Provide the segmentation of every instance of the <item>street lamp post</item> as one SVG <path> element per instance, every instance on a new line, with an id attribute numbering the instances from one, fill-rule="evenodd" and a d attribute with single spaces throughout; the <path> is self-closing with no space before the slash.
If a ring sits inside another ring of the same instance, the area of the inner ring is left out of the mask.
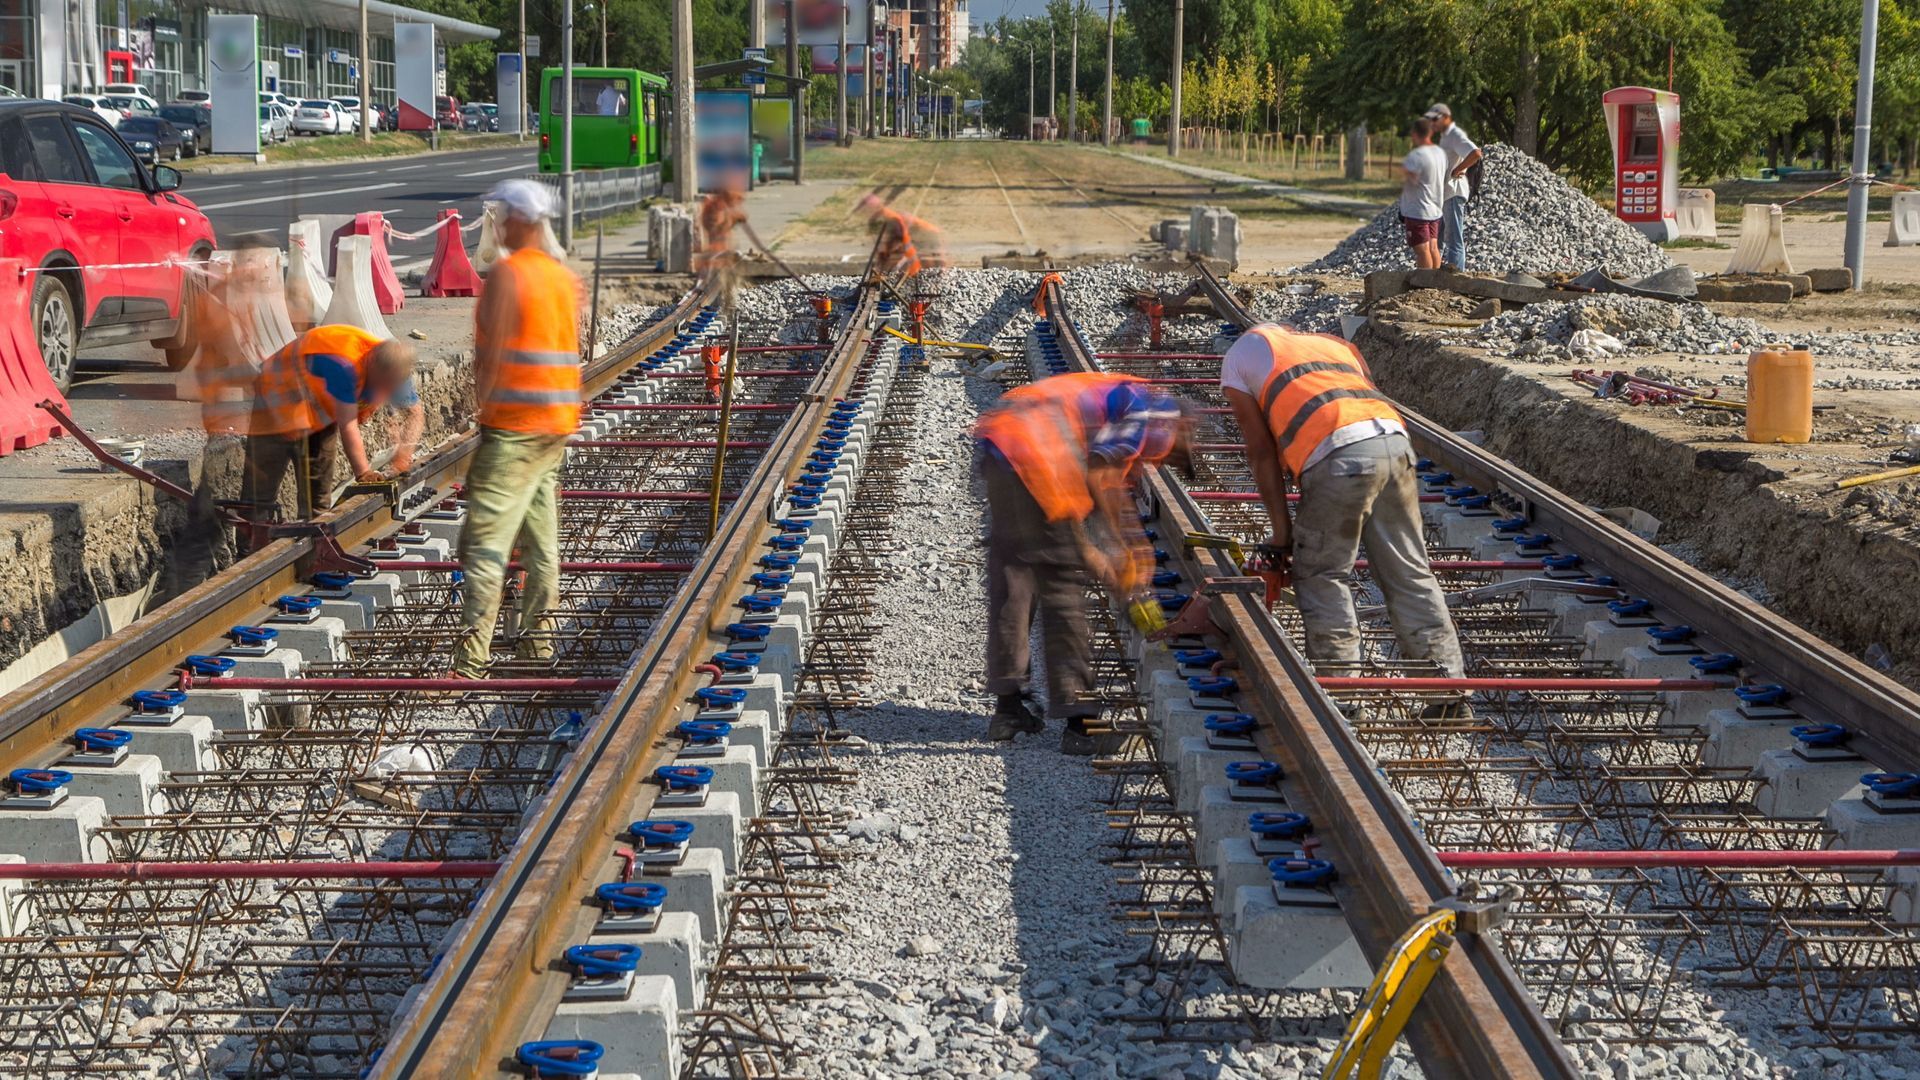
<path id="1" fill-rule="evenodd" d="M 1113 127 L 1114 55 L 1114 0 L 1108 0 L 1106 35 L 1106 73 L 1103 108 L 1101 142 L 1103 146 L 1111 147 Z"/>
<path id="2" fill-rule="evenodd" d="M 1069 110 L 1068 137 L 1069 141 L 1077 139 L 1078 38 L 1078 32 L 1081 10 L 1080 0 L 1074 0 L 1073 9 L 1073 20 L 1070 38 L 1069 91 Z"/>
<path id="3" fill-rule="evenodd" d="M 1034 44 L 1030 42 L 1022 42 L 1029 53 L 1029 80 L 1027 137 L 1031 141 L 1033 134 L 1033 126 L 1035 102 L 1035 79 L 1036 53 Z"/>
<path id="4" fill-rule="evenodd" d="M 595 4 L 599 8 L 600 20 L 600 52 L 599 61 L 601 68 L 609 66 L 608 38 L 609 34 L 608 13 L 608 0 L 595 0 Z"/>
<path id="5" fill-rule="evenodd" d="M 1049 79 L 1049 121 L 1056 120 L 1057 84 L 1057 40 L 1056 29 L 1049 14 L 1049 44 L 1050 56 Z M 1049 126 L 1049 141 L 1054 136 L 1053 125 Z"/>
<path id="6" fill-rule="evenodd" d="M 359 96 L 359 138 L 364 143 L 371 142 L 372 136 L 370 91 L 372 87 L 368 19 L 369 13 L 368 0 L 359 0 L 359 35 L 358 46 L 359 66 L 357 91 Z"/>
<path id="7" fill-rule="evenodd" d="M 1849 184 L 1844 249 L 1844 264 L 1851 272 L 1853 290 L 1862 289 L 1864 282 L 1865 237 L 1868 213 L 1868 196 L 1872 167 L 1870 137 L 1874 88 L 1879 0 L 1864 0 L 1861 44 L 1859 54 L 1856 90 L 1852 173 Z"/>
<path id="8" fill-rule="evenodd" d="M 574 0 L 565 0 L 562 29 L 563 49 L 561 138 L 560 142 L 561 170 L 562 222 L 561 245 L 570 251 L 573 235 L 574 180 L 573 130 L 574 90 L 573 70 L 574 66 Z"/>
<path id="9" fill-rule="evenodd" d="M 1168 129 L 1168 152 L 1170 157 L 1178 157 L 1180 149 L 1180 136 L 1182 91 L 1184 0 L 1173 0 L 1173 30 L 1170 111 Z"/>

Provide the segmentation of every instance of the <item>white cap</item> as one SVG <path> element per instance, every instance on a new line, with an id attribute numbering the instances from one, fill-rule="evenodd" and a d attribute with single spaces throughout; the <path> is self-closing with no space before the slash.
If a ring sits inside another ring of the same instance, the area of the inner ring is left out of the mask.
<path id="1" fill-rule="evenodd" d="M 497 183 L 483 198 L 484 202 L 498 204 L 506 215 L 530 223 L 537 223 L 557 215 L 557 209 L 551 189 L 537 182 L 524 179 L 509 179 Z"/>

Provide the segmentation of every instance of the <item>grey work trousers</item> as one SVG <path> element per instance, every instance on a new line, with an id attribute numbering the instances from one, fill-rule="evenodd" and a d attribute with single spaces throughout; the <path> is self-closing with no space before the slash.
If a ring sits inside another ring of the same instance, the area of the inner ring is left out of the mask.
<path id="1" fill-rule="evenodd" d="M 1456 632 L 1428 559 L 1419 507 L 1414 455 L 1405 435 L 1389 434 L 1338 448 L 1304 471 L 1293 529 L 1293 582 L 1306 630 L 1308 656 L 1313 660 L 1359 662 L 1361 639 L 1349 581 L 1360 543 L 1365 543 L 1371 575 L 1382 592 L 1403 657 L 1432 660 L 1446 676 L 1462 677 L 1464 664 Z"/>
<path id="2" fill-rule="evenodd" d="M 986 568 L 989 610 L 986 674 L 986 691 L 997 696 L 1025 691 L 1030 677 L 1032 625 L 1037 611 L 1041 624 L 1050 716 L 1072 720 L 1099 716 L 1100 706 L 1079 699 L 1093 688 L 1087 604 L 1088 577 L 1079 546 L 1068 523 L 1049 522 L 1016 473 L 993 452 L 983 451 L 980 456 L 990 517 Z"/>

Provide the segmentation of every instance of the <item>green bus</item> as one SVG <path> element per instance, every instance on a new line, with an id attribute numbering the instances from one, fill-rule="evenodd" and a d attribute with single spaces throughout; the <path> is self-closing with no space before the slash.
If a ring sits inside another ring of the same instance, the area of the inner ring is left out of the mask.
<path id="1" fill-rule="evenodd" d="M 668 80 L 641 70 L 575 66 L 573 73 L 573 166 L 576 170 L 637 167 L 663 161 L 666 138 L 664 131 Z M 538 127 L 538 170 L 544 173 L 560 172 L 561 119 L 564 109 L 562 67 L 550 66 L 542 70 Z"/>

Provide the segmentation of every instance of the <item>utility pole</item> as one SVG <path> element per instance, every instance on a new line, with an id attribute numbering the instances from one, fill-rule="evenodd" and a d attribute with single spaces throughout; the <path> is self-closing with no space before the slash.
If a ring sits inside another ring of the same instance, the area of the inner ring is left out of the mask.
<path id="1" fill-rule="evenodd" d="M 526 97 L 530 80 L 530 67 L 526 47 L 526 0 L 519 0 L 518 9 L 518 27 L 519 33 L 517 49 L 520 57 L 520 80 L 521 100 L 512 104 L 519 110 L 516 126 L 518 141 L 523 142 L 527 139 L 528 118 L 526 106 Z"/>
<path id="2" fill-rule="evenodd" d="M 694 148 L 694 56 L 692 0 L 672 0 L 672 71 L 674 177 L 673 196 L 675 203 L 690 203 L 696 198 L 698 190 L 696 154 Z"/>
<path id="3" fill-rule="evenodd" d="M 1048 116 L 1051 122 L 1056 119 L 1057 88 L 1057 37 L 1051 14 L 1049 14 L 1049 48 L 1050 52 L 1049 83 L 1049 111 Z M 1049 141 L 1054 136 L 1053 125 L 1049 126 Z"/>
<path id="4" fill-rule="evenodd" d="M 1870 139 L 1875 70 L 1879 0 L 1864 0 L 1861 42 L 1859 56 L 1855 111 L 1852 174 L 1849 184 L 1844 258 L 1846 267 L 1851 271 L 1853 290 L 1863 289 L 1865 243 L 1872 164 Z"/>
<path id="5" fill-rule="evenodd" d="M 1106 147 L 1110 147 L 1112 142 L 1113 119 L 1114 63 L 1115 14 L 1114 0 L 1108 0 L 1106 35 L 1106 73 L 1103 108 L 1101 144 Z"/>
<path id="6" fill-rule="evenodd" d="M 1081 0 L 1074 0 L 1072 11 L 1073 20 L 1070 36 L 1069 95 L 1069 108 L 1068 139 L 1072 141 L 1077 139 L 1078 40 L 1078 33 L 1081 11 Z"/>
<path id="7" fill-rule="evenodd" d="M 796 83 L 800 88 L 795 92 L 792 114 L 792 138 L 794 150 L 794 179 L 797 184 L 803 182 L 804 138 L 806 127 L 806 104 L 804 83 Z M 794 3 L 790 0 L 785 6 L 785 38 L 787 75 L 795 80 L 799 78 L 797 14 Z"/>
<path id="8" fill-rule="evenodd" d="M 877 137 L 878 127 L 875 110 L 876 98 L 874 55 L 875 51 L 876 11 L 872 2 L 867 5 L 867 12 L 864 54 L 863 103 L 864 125 L 866 137 L 872 139 Z"/>
<path id="9" fill-rule="evenodd" d="M 359 111 L 358 123 L 360 140 L 364 143 L 371 143 L 372 136 L 370 90 L 372 86 L 368 20 L 368 0 L 359 1 L 358 79 Z"/>
<path id="10" fill-rule="evenodd" d="M 600 18 L 600 52 L 599 63 L 602 68 L 609 66 L 608 55 L 608 0 L 595 0 L 596 5 L 599 9 Z"/>
<path id="11" fill-rule="evenodd" d="M 574 0 L 566 0 L 563 12 L 562 36 L 563 50 L 561 137 L 561 149 L 562 231 L 560 241 L 563 249 L 571 250 L 573 232 L 574 183 L 573 129 L 574 91 L 573 69 L 574 65 Z"/>
<path id="12" fill-rule="evenodd" d="M 847 55 L 846 11 L 844 4 L 840 8 L 836 60 L 836 143 L 845 148 L 851 145 L 851 136 L 848 129 Z"/>
<path id="13" fill-rule="evenodd" d="M 1035 80 L 1036 52 L 1034 44 L 1030 42 L 1024 42 L 1029 54 L 1029 81 L 1027 137 L 1030 141 L 1033 136 L 1033 126 L 1035 103 Z"/>
<path id="14" fill-rule="evenodd" d="M 1178 157 L 1180 149 L 1181 106 L 1182 85 L 1184 0 L 1173 0 L 1173 37 L 1170 111 L 1168 127 L 1168 152 L 1170 157 Z"/>

